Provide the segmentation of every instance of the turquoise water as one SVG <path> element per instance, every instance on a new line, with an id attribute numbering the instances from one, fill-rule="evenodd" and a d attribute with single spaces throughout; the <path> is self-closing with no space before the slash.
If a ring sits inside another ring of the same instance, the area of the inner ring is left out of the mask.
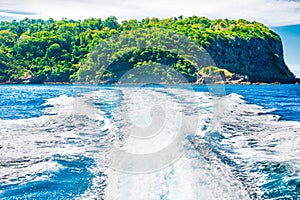
<path id="1" fill-rule="evenodd" d="M 241 85 L 213 86 L 151 86 L 144 87 L 136 86 L 97 86 L 47 85 L 1 85 L 0 93 L 0 199 L 157 199 L 300 199 L 300 138 L 300 85 L 257 85 L 245 86 Z M 166 162 L 164 166 L 138 175 L 111 169 L 109 158 L 111 146 L 118 142 L 128 151 L 141 153 L 167 146 L 173 137 L 172 132 L 184 131 L 183 149 L 178 159 Z M 165 128 L 158 131 L 163 136 L 148 147 L 149 143 L 135 143 L 129 139 L 128 127 L 137 122 L 141 125 L 140 131 L 153 129 L 162 120 Z M 197 120 L 197 129 L 177 129 L 182 118 Z M 165 112 L 157 112 L 156 107 Z M 159 114 L 159 121 L 154 121 Z"/>

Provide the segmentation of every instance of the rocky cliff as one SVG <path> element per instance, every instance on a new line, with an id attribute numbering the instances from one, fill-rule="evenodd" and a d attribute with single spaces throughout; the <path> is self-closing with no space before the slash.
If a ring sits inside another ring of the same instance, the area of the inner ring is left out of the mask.
<path id="1" fill-rule="evenodd" d="M 269 37 L 264 39 L 258 38 L 242 39 L 237 37 L 232 39 L 222 40 L 215 39 L 209 45 L 205 47 L 212 57 L 216 64 L 219 68 L 223 68 L 235 73 L 248 76 L 250 82 L 274 82 L 291 83 L 295 82 L 295 78 L 292 72 L 290 71 L 285 63 L 283 56 L 283 49 L 281 40 Z"/>

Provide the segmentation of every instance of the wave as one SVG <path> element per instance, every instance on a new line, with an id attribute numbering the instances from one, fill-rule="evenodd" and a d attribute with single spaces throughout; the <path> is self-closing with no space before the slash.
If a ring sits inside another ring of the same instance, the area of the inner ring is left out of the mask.
<path id="1" fill-rule="evenodd" d="M 298 157 L 300 143 L 299 134 L 300 122 L 280 120 L 278 115 L 272 114 L 275 110 L 248 103 L 243 97 L 234 93 L 221 97 L 212 95 L 207 92 L 196 92 L 192 90 L 173 88 L 145 87 L 141 88 L 127 87 L 119 88 L 104 88 L 73 97 L 64 95 L 46 100 L 44 115 L 36 118 L 9 120 L 0 120 L 0 147 L 1 151 L 0 166 L 0 197 L 12 197 L 15 193 L 19 197 L 69 197 L 81 199 L 221 199 L 267 199 L 296 198 L 300 196 L 299 191 L 300 162 Z M 67 187 L 72 180 L 79 184 Z M 137 162 L 136 158 L 140 159 L 145 163 Z M 128 154 L 118 154 L 124 151 Z M 62 186 L 56 187 L 59 182 Z"/>
<path id="2" fill-rule="evenodd" d="M 299 152 L 300 141 L 299 136 L 300 122 L 279 120 L 279 115 L 270 114 L 270 110 L 264 109 L 263 107 L 247 103 L 242 96 L 233 93 L 225 97 L 225 104 L 226 106 L 220 129 L 216 131 L 208 131 L 204 138 L 198 139 L 207 145 L 214 155 L 225 164 L 230 167 L 232 172 L 246 188 L 251 198 L 256 199 L 265 199 L 296 198 L 300 196 L 299 189 L 299 175 L 300 171 Z M 286 181 L 293 178 L 293 183 Z"/>
<path id="3" fill-rule="evenodd" d="M 0 197 L 11 198 L 52 198 L 79 197 L 85 193 L 93 185 L 94 190 L 98 191 L 103 190 L 104 168 L 105 164 L 99 154 L 105 154 L 100 152 L 105 151 L 105 145 L 109 143 L 110 138 L 108 129 L 110 120 L 105 115 L 104 111 L 97 111 L 89 101 L 91 97 L 87 96 L 75 98 L 62 95 L 58 97 L 49 99 L 44 105 L 46 108 L 43 116 L 34 118 L 10 120 L 0 120 L 0 147 L 1 151 L 0 166 Z"/>

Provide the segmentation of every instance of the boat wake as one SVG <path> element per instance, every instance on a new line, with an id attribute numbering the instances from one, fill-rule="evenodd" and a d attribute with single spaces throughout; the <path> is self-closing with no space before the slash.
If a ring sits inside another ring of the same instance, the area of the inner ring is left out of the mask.
<path id="1" fill-rule="evenodd" d="M 87 92 L 71 97 L 63 95 L 50 99 L 45 104 L 44 116 L 34 118 L 11 120 L 0 120 L 0 198 L 11 199 L 21 198 L 25 199 L 50 198 L 56 199 L 67 198 L 90 199 L 205 199 L 261 199 L 300 198 L 299 189 L 300 185 L 299 134 L 300 122 L 279 120 L 278 116 L 259 106 L 247 103 L 242 97 L 234 93 L 221 97 L 205 92 L 196 92 L 189 89 L 154 87 L 139 88 L 135 87 L 100 87 L 91 92 Z"/>

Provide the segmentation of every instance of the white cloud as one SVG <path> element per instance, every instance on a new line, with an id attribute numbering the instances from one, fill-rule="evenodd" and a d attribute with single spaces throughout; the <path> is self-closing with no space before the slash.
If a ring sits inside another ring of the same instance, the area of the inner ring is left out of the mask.
<path id="1" fill-rule="evenodd" d="M 113 15 L 121 20 L 125 19 L 136 18 L 140 19 L 146 17 L 165 17 L 182 15 L 187 16 L 195 15 L 202 16 L 206 16 L 210 18 L 226 18 L 233 19 L 244 18 L 250 20 L 260 21 L 270 26 L 275 26 L 300 23 L 300 1 L 276 0 L 203 0 L 117 0 L 69 0 L 29 0 L 25 1 L 17 0 L 1 0 L 0 9 L 21 10 L 29 12 L 34 12 L 39 13 L 33 18 L 41 18 L 46 19 L 51 17 L 58 19 L 65 17 L 75 19 L 81 19 L 91 17 L 99 17 L 104 18 Z"/>

